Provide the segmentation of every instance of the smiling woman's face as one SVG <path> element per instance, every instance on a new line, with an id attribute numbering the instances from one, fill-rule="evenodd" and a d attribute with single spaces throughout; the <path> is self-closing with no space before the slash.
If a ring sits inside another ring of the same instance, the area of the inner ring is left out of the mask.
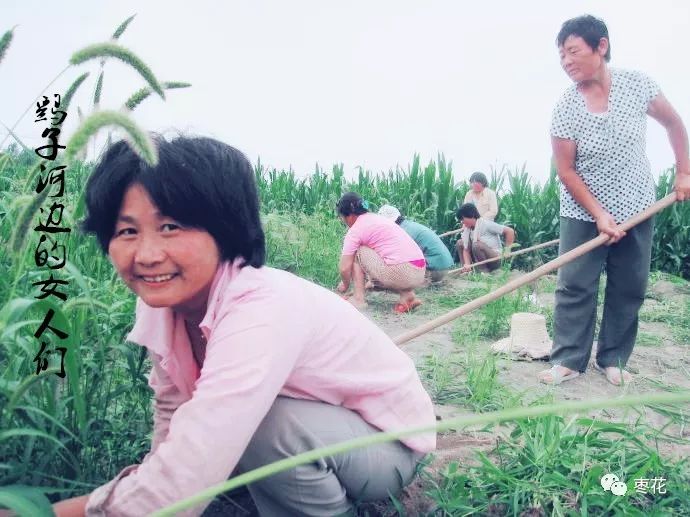
<path id="1" fill-rule="evenodd" d="M 220 262 L 220 251 L 213 237 L 204 230 L 185 227 L 173 219 L 161 214 L 142 185 L 133 183 L 125 193 L 116 223 L 114 234 L 109 244 L 108 252 L 111 260 L 118 273 L 128 287 L 148 305 L 154 307 L 170 307 L 181 314 L 187 319 L 200 321 L 205 313 L 210 287 Z"/>
<path id="2" fill-rule="evenodd" d="M 559 49 L 559 54 L 562 67 L 566 73 L 573 81 L 577 83 L 593 79 L 601 68 L 605 61 L 604 57 L 608 49 L 608 39 L 602 38 L 597 48 L 593 50 L 585 41 L 582 37 L 574 35 L 569 35 Z"/>

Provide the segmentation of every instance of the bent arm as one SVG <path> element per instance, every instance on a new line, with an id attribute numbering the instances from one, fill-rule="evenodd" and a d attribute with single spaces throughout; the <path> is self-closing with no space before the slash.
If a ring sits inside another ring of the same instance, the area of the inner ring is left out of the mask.
<path id="1" fill-rule="evenodd" d="M 463 247 L 463 265 L 468 266 L 472 263 L 472 259 L 471 254 L 468 248 L 467 247 Z"/>
<path id="2" fill-rule="evenodd" d="M 352 278 L 352 271 L 355 259 L 355 255 L 342 255 L 340 259 L 339 268 L 340 275 L 345 289 L 348 289 Z"/>
<path id="3" fill-rule="evenodd" d="M 503 230 L 503 234 L 505 242 L 505 247 L 507 250 L 509 252 L 515 240 L 515 232 L 511 227 L 507 227 Z"/>
<path id="4" fill-rule="evenodd" d="M 678 194 L 678 200 L 690 199 L 690 161 L 688 139 L 687 131 L 679 115 L 663 94 L 659 93 L 650 103 L 647 112 L 650 116 L 656 120 L 666 129 L 670 144 L 675 155 L 676 175 L 676 181 L 675 188 Z"/>
<path id="5" fill-rule="evenodd" d="M 81 517 L 85 516 L 85 510 L 88 500 L 90 494 L 75 497 L 61 501 L 57 503 L 53 504 L 53 510 L 56 516 L 57 517 Z"/>
<path id="6" fill-rule="evenodd" d="M 155 354 L 149 353 L 153 366 L 149 376 L 149 385 L 153 390 L 154 394 L 153 413 L 153 434 L 150 452 L 143 458 L 142 463 L 150 456 L 154 454 L 157 448 L 167 437 L 171 418 L 175 411 L 185 400 L 184 396 L 165 372 Z M 67 499 L 54 504 L 53 509 L 57 517 L 81 517 L 86 515 L 86 509 L 91 493 L 84 495 Z M 130 465 L 119 474 L 118 478 L 124 477 L 129 472 L 135 471 L 138 465 Z"/>
<path id="7" fill-rule="evenodd" d="M 552 148 L 558 176 L 561 181 L 573 198 L 577 202 L 590 213 L 592 217 L 596 220 L 607 213 L 591 192 L 580 176 L 575 171 L 576 142 L 573 140 L 552 137 Z"/>
<path id="8" fill-rule="evenodd" d="M 167 436 L 135 471 L 93 492 L 86 510 L 106 514 L 145 515 L 225 480 L 235 467 L 255 431 L 276 398 L 294 367 L 306 338 L 299 324 L 288 328 L 284 321 L 274 321 L 266 315 L 285 314 L 288 309 L 285 301 L 261 299 L 258 292 L 256 300 L 248 299 L 219 317 L 223 320 L 217 324 L 207 346 L 207 355 L 192 398 L 177 409 L 171 418 Z M 181 515 L 198 515 L 206 503 Z"/>
<path id="9" fill-rule="evenodd" d="M 626 235 L 618 226 L 612 215 L 608 213 L 594 196 L 575 169 L 576 142 L 574 140 L 552 137 L 552 147 L 558 175 L 560 180 L 570 193 L 576 202 L 589 212 L 595 221 L 599 232 L 607 234 L 610 238 L 609 243 L 617 242 Z"/>

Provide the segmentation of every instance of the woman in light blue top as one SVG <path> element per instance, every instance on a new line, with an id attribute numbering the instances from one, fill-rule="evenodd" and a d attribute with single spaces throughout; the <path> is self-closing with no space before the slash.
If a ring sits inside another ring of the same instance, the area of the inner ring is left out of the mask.
<path id="1" fill-rule="evenodd" d="M 423 252 L 431 282 L 440 282 L 445 276 L 448 270 L 454 266 L 454 261 L 449 251 L 435 232 L 429 228 L 423 225 L 405 218 L 396 207 L 389 205 L 383 205 L 379 210 L 378 214 L 394 221 L 407 233 L 411 236 Z"/>

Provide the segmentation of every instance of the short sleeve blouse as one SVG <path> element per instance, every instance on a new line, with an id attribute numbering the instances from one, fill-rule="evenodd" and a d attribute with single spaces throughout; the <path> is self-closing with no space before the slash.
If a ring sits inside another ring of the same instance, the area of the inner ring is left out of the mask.
<path id="1" fill-rule="evenodd" d="M 584 98 L 573 84 L 565 93 L 554 108 L 550 132 L 552 136 L 575 141 L 577 145 L 575 164 L 575 170 L 601 205 L 620 223 L 651 205 L 655 199 L 654 183 L 651 175 L 649 162 L 645 153 L 647 110 L 650 103 L 660 91 L 656 83 L 642 72 L 617 69 L 610 69 L 611 77 L 608 110 L 603 113 L 592 113 L 588 111 Z M 592 216 L 574 199 L 568 190 L 561 185 L 560 194 L 560 216 L 593 222 Z"/>

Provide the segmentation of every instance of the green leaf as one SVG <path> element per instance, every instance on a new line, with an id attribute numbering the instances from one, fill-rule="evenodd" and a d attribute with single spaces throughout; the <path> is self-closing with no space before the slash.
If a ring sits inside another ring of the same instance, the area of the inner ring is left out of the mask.
<path id="1" fill-rule="evenodd" d="M 38 489 L 21 485 L 0 486 L 0 505 L 12 510 L 19 516 L 34 517 L 51 517 L 55 515 L 50 502 L 44 494 Z"/>

